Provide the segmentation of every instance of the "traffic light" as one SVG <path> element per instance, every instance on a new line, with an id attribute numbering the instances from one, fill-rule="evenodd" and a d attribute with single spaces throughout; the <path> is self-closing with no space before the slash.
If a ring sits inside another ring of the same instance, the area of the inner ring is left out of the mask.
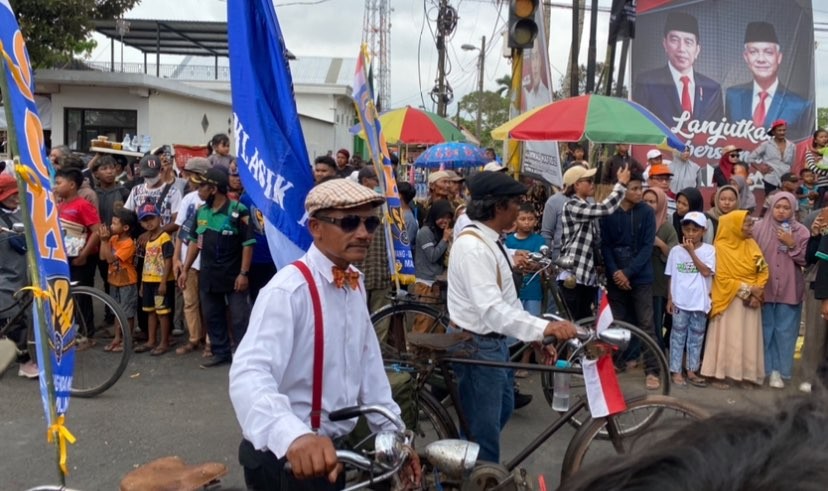
<path id="1" fill-rule="evenodd" d="M 535 15 L 539 5 L 539 0 L 510 0 L 510 5 L 508 25 L 508 44 L 509 48 L 518 49 L 530 49 L 533 47 L 535 38 L 538 33 L 538 26 L 535 20 Z"/>

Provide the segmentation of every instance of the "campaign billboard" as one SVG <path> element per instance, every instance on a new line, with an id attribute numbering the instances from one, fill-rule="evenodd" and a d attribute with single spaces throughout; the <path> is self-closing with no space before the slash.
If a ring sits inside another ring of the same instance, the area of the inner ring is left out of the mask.
<path id="1" fill-rule="evenodd" d="M 521 78 L 521 95 L 520 114 L 553 101 L 553 92 L 546 38 L 543 20 L 544 16 L 542 3 L 537 10 L 535 19 L 539 29 L 533 48 L 524 50 Z M 562 181 L 559 150 L 558 142 L 552 141 L 538 142 L 528 141 L 523 143 L 522 174 L 533 178 L 540 179 L 560 187 Z"/>
<path id="2" fill-rule="evenodd" d="M 636 37 L 632 46 L 632 99 L 646 107 L 664 122 L 678 136 L 691 145 L 691 159 L 701 165 L 717 163 L 723 147 L 731 143 L 749 152 L 769 137 L 767 131 L 773 122 L 781 119 L 787 121 L 789 141 L 799 142 L 810 138 L 815 128 L 814 32 L 811 0 L 653 0 L 638 0 Z M 634 155 L 643 163 L 647 148 L 638 147 Z"/>

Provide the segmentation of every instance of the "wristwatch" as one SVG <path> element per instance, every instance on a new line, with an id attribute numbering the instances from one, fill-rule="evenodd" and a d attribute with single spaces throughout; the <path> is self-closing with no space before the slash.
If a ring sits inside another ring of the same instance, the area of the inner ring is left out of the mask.
<path id="1" fill-rule="evenodd" d="M 250 271 L 246 271 L 242 270 L 239 274 L 242 276 L 243 276 L 247 277 L 249 272 Z"/>

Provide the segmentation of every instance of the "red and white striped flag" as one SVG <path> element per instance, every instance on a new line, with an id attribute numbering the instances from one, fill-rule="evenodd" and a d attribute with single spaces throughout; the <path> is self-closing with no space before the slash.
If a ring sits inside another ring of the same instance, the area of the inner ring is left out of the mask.
<path id="1" fill-rule="evenodd" d="M 627 408 L 620 387 L 615 370 L 611 354 L 608 353 L 596 360 L 583 360 L 583 373 L 585 381 L 588 403 L 592 417 L 597 418 L 619 413 Z M 596 326 L 597 332 L 601 332 L 609 327 L 613 323 L 613 318 L 606 293 L 602 291 Z"/>

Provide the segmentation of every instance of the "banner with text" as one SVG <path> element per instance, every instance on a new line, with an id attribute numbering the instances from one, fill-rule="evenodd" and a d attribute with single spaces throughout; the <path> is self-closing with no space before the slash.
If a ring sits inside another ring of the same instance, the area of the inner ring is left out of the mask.
<path id="1" fill-rule="evenodd" d="M 787 121 L 787 138 L 795 142 L 809 139 L 815 128 L 815 97 L 813 12 L 810 0 L 733 0 L 725 2 L 714 0 L 638 0 L 637 34 L 632 47 L 632 99 L 646 107 L 691 146 L 691 159 L 701 165 L 718 163 L 722 147 L 731 143 L 749 152 L 769 138 L 767 130 L 775 120 Z M 642 163 L 648 148 L 639 146 L 634 153 Z"/>
<path id="2" fill-rule="evenodd" d="M 522 88 L 520 113 L 551 103 L 553 99 L 552 81 L 544 25 L 544 8 L 542 2 L 537 9 L 535 19 L 538 26 L 538 34 L 533 48 L 524 50 L 522 73 Z M 529 177 L 541 179 L 553 185 L 560 186 L 562 182 L 559 144 L 555 141 L 546 141 L 542 142 L 524 142 L 521 173 Z"/>

